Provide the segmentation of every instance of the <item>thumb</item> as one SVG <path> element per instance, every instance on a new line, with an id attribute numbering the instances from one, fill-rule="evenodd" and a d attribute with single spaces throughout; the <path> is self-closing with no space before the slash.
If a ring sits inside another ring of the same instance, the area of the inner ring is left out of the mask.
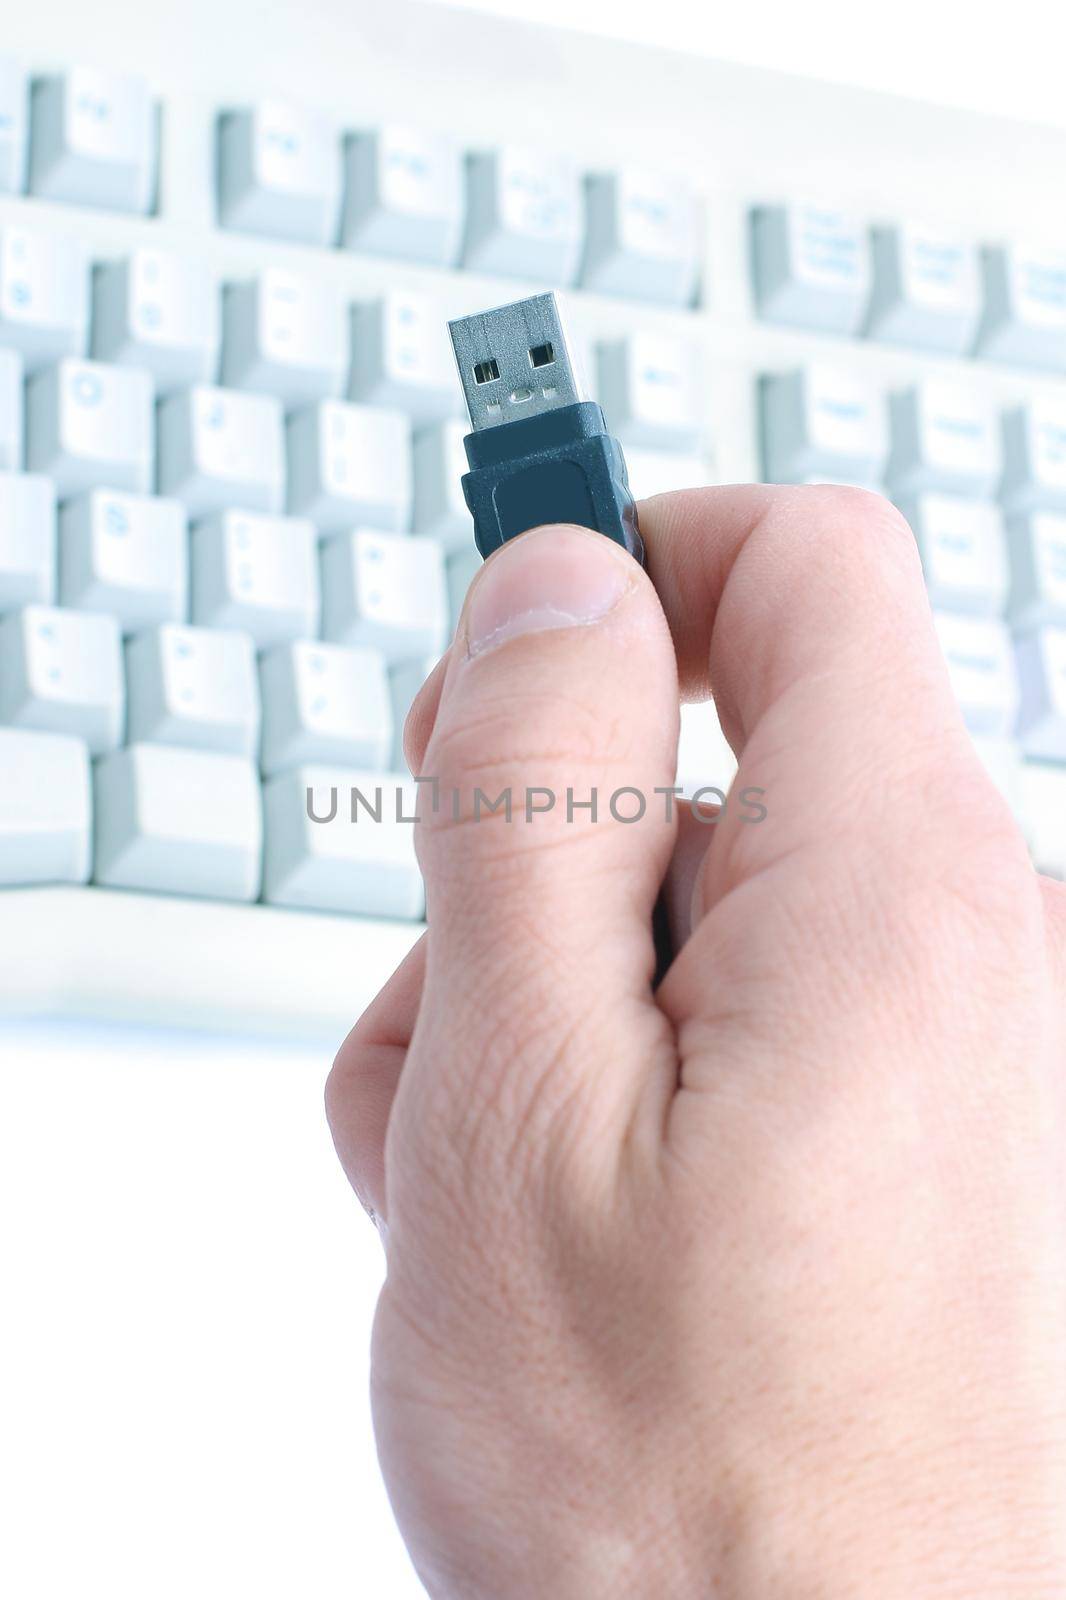
<path id="1" fill-rule="evenodd" d="M 564 525 L 526 532 L 498 550 L 474 578 L 449 658 L 420 777 L 418 848 L 426 885 L 429 932 L 424 998 L 401 1089 L 423 1105 L 424 1074 L 434 1078 L 433 1104 L 468 1127 L 480 1108 L 529 1125 L 587 1096 L 600 1128 L 613 1111 L 626 1120 L 657 1050 L 673 1078 L 673 1047 L 649 990 L 654 964 L 650 917 L 672 846 L 676 821 L 664 789 L 674 783 L 679 696 L 673 646 L 657 597 L 643 570 L 622 548 L 600 534 Z M 611 1061 L 610 1081 L 595 1081 L 595 1063 Z"/>

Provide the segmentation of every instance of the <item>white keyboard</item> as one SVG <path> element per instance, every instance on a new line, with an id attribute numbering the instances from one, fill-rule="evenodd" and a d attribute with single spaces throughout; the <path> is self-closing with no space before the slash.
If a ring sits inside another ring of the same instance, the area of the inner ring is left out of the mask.
<path id="1" fill-rule="evenodd" d="M 422 896 L 409 825 L 350 826 L 344 797 L 405 782 L 399 737 L 409 700 L 447 641 L 477 558 L 462 492 L 464 412 L 447 345 L 446 320 L 547 287 L 561 287 L 588 384 L 626 448 L 634 492 L 757 478 L 858 483 L 890 494 L 912 521 L 948 666 L 969 727 L 1045 870 L 1066 875 L 1066 231 L 1050 201 L 1066 168 L 1066 136 L 864 94 L 398 1 L 387 9 L 322 0 L 312 25 L 298 4 L 189 0 L 180 50 L 132 0 L 105 0 L 79 14 L 60 0 L 44 0 L 7 20 L 0 69 L 0 887 L 0 1003 L 10 1011 L 113 1015 L 335 1035 L 418 935 Z M 685 785 L 728 784 L 734 766 L 709 706 L 686 713 L 678 770 Z M 336 826 L 308 819 L 306 792 L 342 795 Z"/>

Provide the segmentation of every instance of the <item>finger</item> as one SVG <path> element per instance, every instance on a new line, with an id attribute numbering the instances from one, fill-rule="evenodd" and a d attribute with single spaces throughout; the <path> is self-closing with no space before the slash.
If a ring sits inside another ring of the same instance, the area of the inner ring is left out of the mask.
<path id="1" fill-rule="evenodd" d="M 543 1125 L 578 1105 L 603 1120 L 627 1118 L 650 1061 L 674 1071 L 672 1041 L 649 992 L 654 963 L 650 914 L 669 855 L 675 825 L 654 790 L 672 784 L 678 713 L 673 649 L 658 601 L 644 573 L 619 546 L 585 529 L 555 527 L 530 531 L 497 552 L 475 577 L 452 651 L 422 768 L 439 785 L 440 807 L 434 814 L 424 781 L 417 834 L 432 937 L 426 966 L 423 1048 L 412 1048 L 403 1093 L 453 1119 L 453 1132 L 474 1137 L 485 1121 Z M 512 816 L 483 809 L 509 795 Z M 595 1074 L 593 1063 L 611 1060 L 610 1074 Z M 578 1117 L 561 1131 L 569 1139 Z"/>
<path id="2" fill-rule="evenodd" d="M 357 1196 L 373 1218 L 387 1218 L 385 1171 L 385 1142 L 390 1113 L 420 1005 L 425 971 L 427 936 L 422 936 L 347 1036 L 337 1054 L 325 1088 L 327 1117 L 338 1155 Z"/>
<path id="3" fill-rule="evenodd" d="M 409 709 L 403 732 L 403 745 L 405 758 L 412 773 L 420 774 L 426 746 L 436 715 L 448 662 L 449 648 L 437 663 L 416 695 Z"/>
<path id="4" fill-rule="evenodd" d="M 650 565 L 675 641 L 683 690 L 693 695 L 713 689 L 722 724 L 740 760 L 734 788 L 699 872 L 696 919 L 746 885 L 758 885 L 762 936 L 783 955 L 786 924 L 811 908 L 799 905 L 806 885 L 823 906 L 848 901 L 835 936 L 851 942 L 858 925 L 872 926 L 868 876 L 876 862 L 879 921 L 932 868 L 980 875 L 985 865 L 984 844 L 1001 846 L 1020 869 L 1025 849 L 1003 803 L 979 765 L 952 694 L 931 618 L 913 535 L 889 503 L 859 490 L 757 488 L 695 491 L 657 498 L 640 509 Z M 721 961 L 721 927 L 696 934 L 659 996 L 688 1006 L 705 1003 L 707 960 Z M 800 893 L 787 899 L 775 893 L 775 869 L 790 862 Z M 767 812 L 755 826 L 740 799 L 755 789 Z"/>

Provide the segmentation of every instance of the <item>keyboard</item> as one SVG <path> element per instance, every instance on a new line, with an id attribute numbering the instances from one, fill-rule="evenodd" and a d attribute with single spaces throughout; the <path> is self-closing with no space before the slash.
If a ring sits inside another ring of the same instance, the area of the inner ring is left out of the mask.
<path id="1" fill-rule="evenodd" d="M 855 483 L 890 495 L 911 520 L 950 677 L 972 736 L 1045 872 L 1066 875 L 1066 230 L 1049 204 L 1066 165 L 1066 134 L 401 0 L 385 8 L 322 0 L 313 19 L 296 3 L 188 0 L 178 35 L 126 0 L 83 8 L 41 0 L 7 21 L 0 65 L 0 895 L 0 1006 L 12 1013 L 131 1018 L 336 1038 L 419 934 L 424 905 L 409 825 L 350 826 L 343 796 L 410 790 L 399 741 L 406 708 L 448 640 L 477 560 L 462 492 L 464 416 L 445 321 L 545 289 L 561 291 L 586 384 L 625 447 L 634 493 L 749 480 Z M 678 781 L 727 788 L 735 767 L 710 704 L 684 709 Z M 307 794 L 343 797 L 333 824 L 309 819 Z"/>

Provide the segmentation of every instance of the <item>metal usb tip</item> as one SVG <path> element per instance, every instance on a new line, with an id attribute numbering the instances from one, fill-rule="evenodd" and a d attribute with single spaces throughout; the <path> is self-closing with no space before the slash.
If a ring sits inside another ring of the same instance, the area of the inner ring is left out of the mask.
<path id="1" fill-rule="evenodd" d="M 472 427 L 475 432 L 574 404 L 582 399 L 555 294 L 547 293 L 448 323 L 450 334 Z"/>

